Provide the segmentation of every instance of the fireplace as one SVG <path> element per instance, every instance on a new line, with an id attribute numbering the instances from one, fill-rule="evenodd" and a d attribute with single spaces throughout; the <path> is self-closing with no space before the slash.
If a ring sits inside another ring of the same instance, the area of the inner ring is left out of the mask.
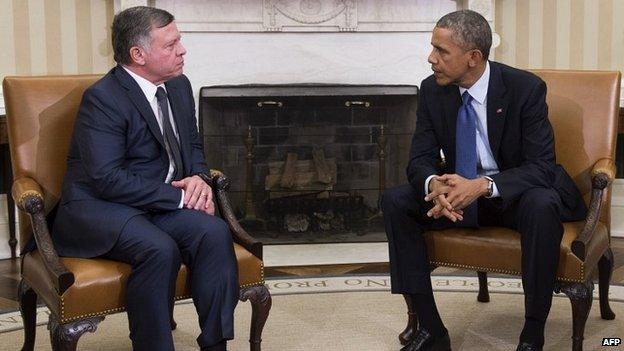
<path id="1" fill-rule="evenodd" d="M 418 87 L 410 85 L 343 85 L 299 84 L 295 85 L 225 85 L 202 87 L 200 94 L 199 123 L 209 166 L 223 171 L 231 180 L 230 195 L 233 207 L 243 226 L 254 236 L 266 243 L 303 243 L 385 241 L 385 236 L 379 206 L 380 195 L 384 188 L 405 183 L 405 169 L 408 159 L 410 142 L 415 126 Z"/>

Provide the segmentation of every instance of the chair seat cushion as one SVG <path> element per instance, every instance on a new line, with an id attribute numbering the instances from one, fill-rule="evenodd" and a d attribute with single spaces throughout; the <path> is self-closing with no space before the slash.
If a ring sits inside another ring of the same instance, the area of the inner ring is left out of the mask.
<path id="1" fill-rule="evenodd" d="M 22 264 L 22 277 L 36 292 L 59 318 L 60 322 L 64 323 L 74 320 L 113 313 L 124 310 L 125 290 L 126 282 L 131 271 L 130 265 L 115 261 L 103 259 L 61 258 L 66 267 L 74 274 L 75 282 L 63 295 L 59 295 L 46 271 L 40 253 L 36 249 L 23 257 Z M 264 284 L 263 262 L 240 245 L 234 244 L 238 264 L 239 282 L 241 288 Z M 180 299 L 190 297 L 187 266 L 182 265 L 176 283 L 176 299 Z"/>
<path id="2" fill-rule="evenodd" d="M 517 275 L 521 275 L 521 257 L 520 232 L 500 227 L 483 227 L 479 229 L 462 229 L 456 228 L 438 231 L 430 231 L 425 233 L 425 238 L 427 245 L 430 262 L 437 266 L 455 267 L 479 271 L 494 272 Z M 564 223 L 564 233 L 560 248 L 560 257 L 557 275 L 558 279 L 563 281 L 584 282 L 591 276 L 592 272 L 586 271 L 586 267 L 594 267 L 610 243 L 606 226 L 599 222 L 592 238 L 586 248 L 586 258 L 583 262 L 571 252 L 571 244 L 579 235 L 584 225 L 584 221 Z"/>

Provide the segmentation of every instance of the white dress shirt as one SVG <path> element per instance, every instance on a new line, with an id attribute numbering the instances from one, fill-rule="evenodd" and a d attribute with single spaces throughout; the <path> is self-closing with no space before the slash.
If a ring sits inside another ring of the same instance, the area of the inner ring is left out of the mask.
<path id="1" fill-rule="evenodd" d="M 156 85 L 143 77 L 133 72 L 125 66 L 122 66 L 138 84 L 150 105 L 159 126 L 161 133 L 163 133 L 163 125 L 161 114 L 159 112 L 160 108 L 157 100 L 156 93 L 158 88 L 162 87 L 166 93 L 166 88 L 164 84 Z M 174 172 L 174 166 L 173 159 L 170 153 L 170 150 L 166 149 L 169 157 L 169 167 L 167 175 L 164 182 L 169 184 L 172 180 Z M 176 137 L 179 142 L 179 137 L 172 110 L 168 101 L 167 102 L 169 113 L 169 117 L 172 128 Z M 183 208 L 184 192 L 182 188 L 182 198 L 178 207 L 179 208 Z"/>
<path id="2" fill-rule="evenodd" d="M 483 75 L 468 89 L 459 86 L 459 91 L 461 96 L 466 90 L 473 97 L 471 104 L 477 114 L 476 127 L 476 137 L 477 159 L 478 163 L 477 168 L 477 176 L 488 176 L 494 174 L 499 173 L 499 169 L 491 150 L 488 137 L 487 124 L 487 95 L 489 86 L 490 70 L 489 61 L 486 61 L 486 65 Z M 425 182 L 425 194 L 429 193 L 429 181 L 437 175 L 430 175 Z M 492 198 L 501 196 L 495 183 L 494 182 L 493 189 Z"/>

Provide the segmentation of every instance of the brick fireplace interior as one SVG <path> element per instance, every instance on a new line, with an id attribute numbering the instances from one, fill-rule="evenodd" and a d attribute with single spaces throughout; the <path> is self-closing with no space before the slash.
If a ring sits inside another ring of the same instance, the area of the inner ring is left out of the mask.
<path id="1" fill-rule="evenodd" d="M 379 209 L 380 195 L 384 188 L 404 183 L 411 136 L 415 127 L 418 88 L 410 85 L 340 85 L 301 84 L 297 85 L 261 85 L 213 86 L 203 87 L 200 92 L 199 123 L 209 167 L 222 170 L 231 180 L 230 197 L 235 211 L 243 226 L 254 236 L 269 244 L 294 243 L 364 242 L 386 241 Z"/>

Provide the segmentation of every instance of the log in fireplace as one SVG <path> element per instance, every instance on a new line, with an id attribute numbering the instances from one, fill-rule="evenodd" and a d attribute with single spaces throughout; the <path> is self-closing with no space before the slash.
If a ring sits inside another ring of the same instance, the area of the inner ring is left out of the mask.
<path id="1" fill-rule="evenodd" d="M 405 169 L 408 159 L 411 136 L 415 128 L 418 87 L 403 85 L 353 85 L 295 84 L 289 85 L 247 85 L 202 87 L 200 94 L 199 125 L 209 166 L 223 171 L 231 180 L 230 198 L 242 225 L 253 235 L 269 243 L 381 241 L 385 240 L 379 205 L 380 196 L 385 188 L 406 182 Z"/>

